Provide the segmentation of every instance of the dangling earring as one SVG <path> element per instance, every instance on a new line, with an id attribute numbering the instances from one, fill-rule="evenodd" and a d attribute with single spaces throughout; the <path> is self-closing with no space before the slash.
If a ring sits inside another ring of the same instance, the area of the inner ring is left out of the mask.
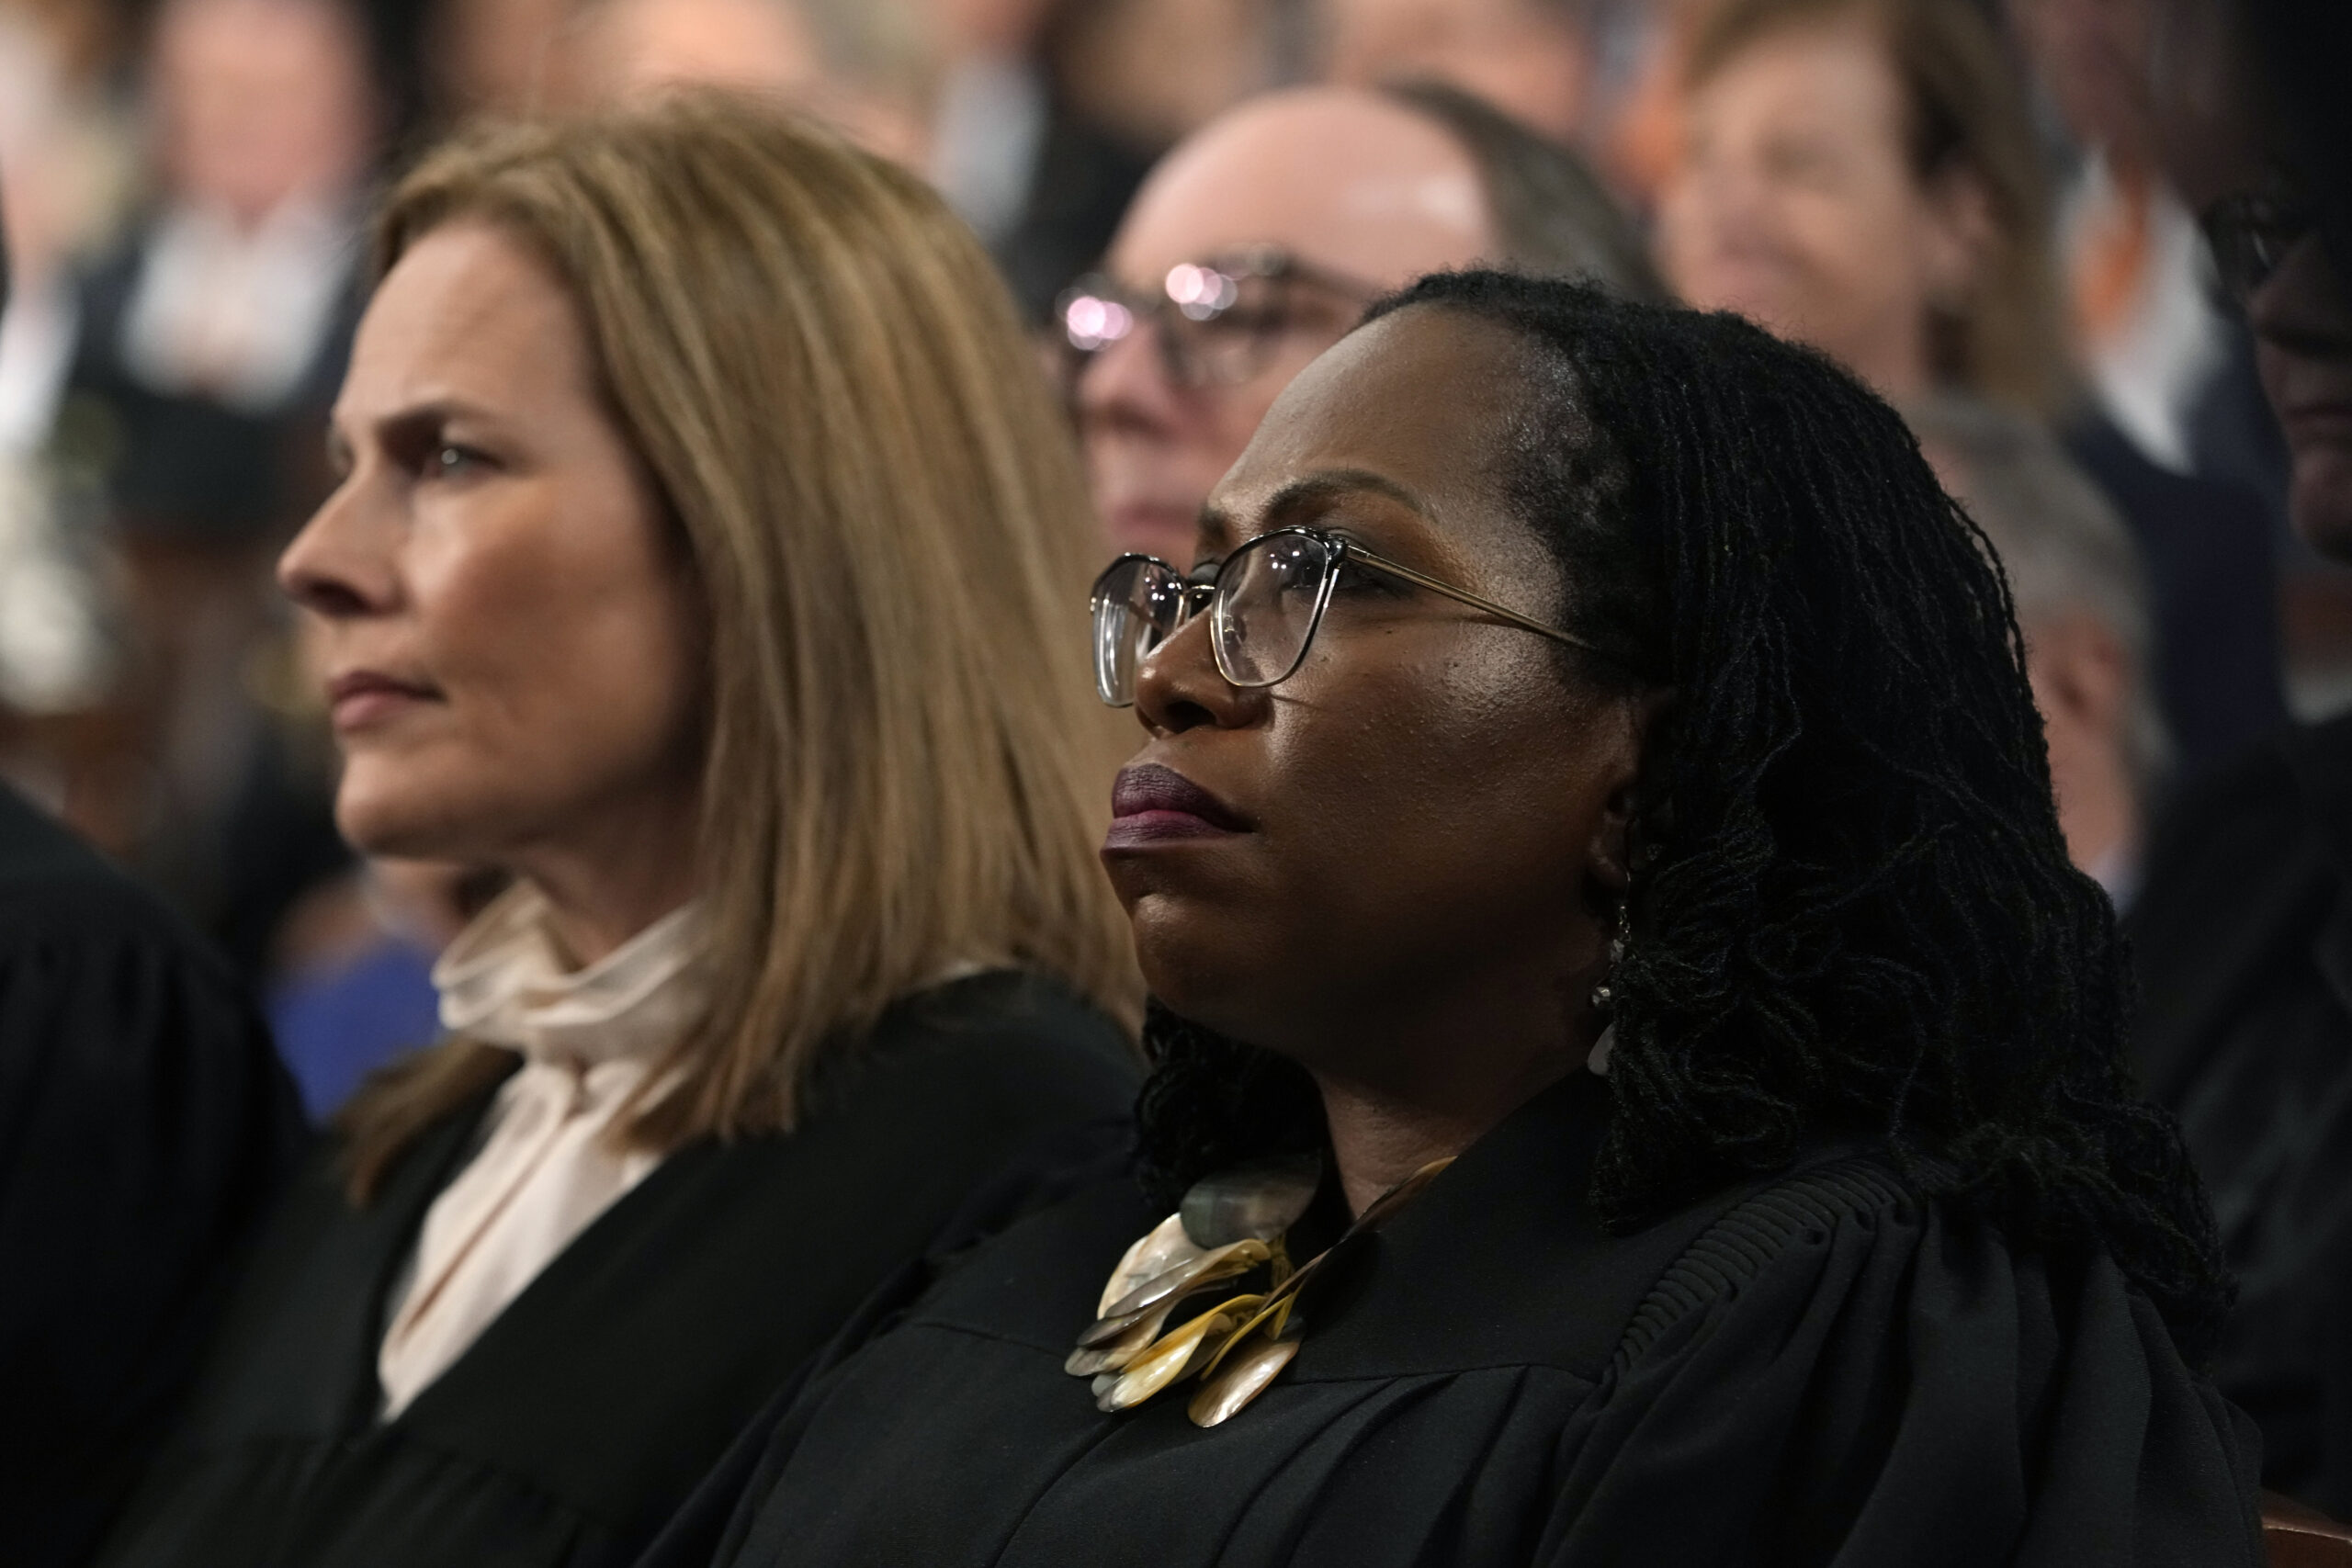
<path id="1" fill-rule="evenodd" d="M 1601 981 L 1593 987 L 1589 999 L 1594 1010 L 1607 1018 L 1616 1001 L 1616 978 L 1630 945 L 1630 886 L 1627 897 L 1618 907 L 1615 930 L 1610 941 L 1608 971 Z M 1608 1077 L 1614 1040 L 1615 1024 L 1612 1018 L 1604 1027 L 1588 1056 L 1588 1067 L 1596 1077 Z"/>
<path id="2" fill-rule="evenodd" d="M 1615 983 L 1618 971 L 1627 953 L 1631 941 L 1629 888 L 1626 897 L 1620 902 L 1616 912 L 1615 928 L 1610 942 L 1607 973 L 1602 980 L 1594 987 L 1589 996 L 1590 1004 L 1596 1011 L 1606 1012 L 1612 1009 L 1616 1000 Z"/>

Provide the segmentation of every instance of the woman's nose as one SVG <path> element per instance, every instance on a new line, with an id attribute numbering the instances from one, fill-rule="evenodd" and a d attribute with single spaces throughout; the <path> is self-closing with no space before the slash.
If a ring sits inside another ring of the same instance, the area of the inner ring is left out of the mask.
<path id="1" fill-rule="evenodd" d="M 366 487 L 348 478 L 324 502 L 279 556 L 276 575 L 280 590 L 300 605 L 325 617 L 341 618 L 385 612 L 398 596 L 398 578 L 390 554 L 369 524 Z"/>
<path id="2" fill-rule="evenodd" d="M 1135 709 L 1142 724 L 1156 734 L 1173 734 L 1204 725 L 1223 728 L 1238 728 L 1251 721 L 1262 709 L 1266 700 L 1264 690 L 1237 687 L 1224 678 L 1213 656 L 1211 614 L 1205 609 L 1192 617 L 1140 662 L 1136 671 Z"/>

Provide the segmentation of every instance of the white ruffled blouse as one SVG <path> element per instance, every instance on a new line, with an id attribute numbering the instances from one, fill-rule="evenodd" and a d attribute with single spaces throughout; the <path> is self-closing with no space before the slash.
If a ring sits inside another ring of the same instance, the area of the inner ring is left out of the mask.
<path id="1" fill-rule="evenodd" d="M 660 1155 L 618 1147 L 608 1135 L 616 1115 L 658 1057 L 695 1023 L 708 997 L 693 904 L 672 912 L 594 964 L 569 972 L 548 928 L 547 902 L 535 889 L 518 886 L 484 910 L 453 943 L 433 970 L 443 1027 L 453 1034 L 520 1052 L 524 1065 L 503 1085 L 487 1116 L 480 1149 L 429 1208 L 378 1357 L 386 1420 L 393 1417 L 466 1351 L 503 1310 L 587 1226 L 660 1164 Z"/>

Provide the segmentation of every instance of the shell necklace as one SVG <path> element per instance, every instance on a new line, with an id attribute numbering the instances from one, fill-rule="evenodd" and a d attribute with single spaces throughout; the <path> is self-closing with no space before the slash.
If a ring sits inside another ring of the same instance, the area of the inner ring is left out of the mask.
<path id="1" fill-rule="evenodd" d="M 1080 1336 L 1064 1368 L 1072 1376 L 1091 1377 L 1098 1408 L 1110 1413 L 1135 1407 L 1192 1376 L 1202 1384 L 1187 1406 L 1192 1422 L 1204 1427 L 1219 1425 L 1250 1403 L 1296 1355 L 1306 1330 L 1298 1303 L 1329 1261 L 1385 1222 L 1453 1162 L 1451 1156 L 1426 1165 L 1375 1199 L 1329 1248 L 1295 1268 L 1284 1248 L 1288 1232 L 1311 1203 L 1321 1179 L 1321 1158 L 1306 1156 L 1257 1162 L 1204 1179 L 1186 1191 L 1179 1209 L 1130 1246 L 1111 1275 L 1098 1304 L 1098 1317 Z M 1263 1273 L 1262 1288 L 1230 1295 L 1170 1329 L 1168 1322 L 1182 1303 L 1219 1286 L 1240 1284 L 1253 1273 Z"/>

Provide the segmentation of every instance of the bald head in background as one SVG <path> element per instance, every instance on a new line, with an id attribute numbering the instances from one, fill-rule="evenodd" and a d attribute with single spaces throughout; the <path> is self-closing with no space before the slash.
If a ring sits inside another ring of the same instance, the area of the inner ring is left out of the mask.
<path id="1" fill-rule="evenodd" d="M 1144 184 L 1117 233 L 1106 261 L 1108 273 L 1135 296 L 1155 296 L 1170 269 L 1273 246 L 1336 287 L 1302 286 L 1284 290 L 1289 307 L 1254 375 L 1233 384 L 1180 386 L 1165 371 L 1151 328 L 1136 332 L 1105 348 L 1090 362 L 1077 385 L 1080 417 L 1094 497 L 1111 550 L 1156 554 L 1182 567 L 1192 561 L 1195 516 L 1213 486 L 1240 453 L 1275 397 L 1306 365 L 1345 333 L 1369 300 L 1420 275 L 1493 256 L 1496 237 L 1480 171 L 1466 148 L 1433 119 L 1373 90 L 1317 87 L 1268 95 L 1220 117 L 1170 152 Z"/>
<path id="2" fill-rule="evenodd" d="M 1475 254 L 1492 236 L 1478 172 L 1464 150 L 1437 124 L 1382 94 L 1365 89 L 1310 87 L 1268 95 L 1221 117 L 1180 145 L 1151 173 L 1119 229 L 1111 254 L 1114 265 L 1175 264 L 1201 248 L 1274 242 L 1327 264 L 1369 274 L 1391 271 L 1400 279 Z"/>

